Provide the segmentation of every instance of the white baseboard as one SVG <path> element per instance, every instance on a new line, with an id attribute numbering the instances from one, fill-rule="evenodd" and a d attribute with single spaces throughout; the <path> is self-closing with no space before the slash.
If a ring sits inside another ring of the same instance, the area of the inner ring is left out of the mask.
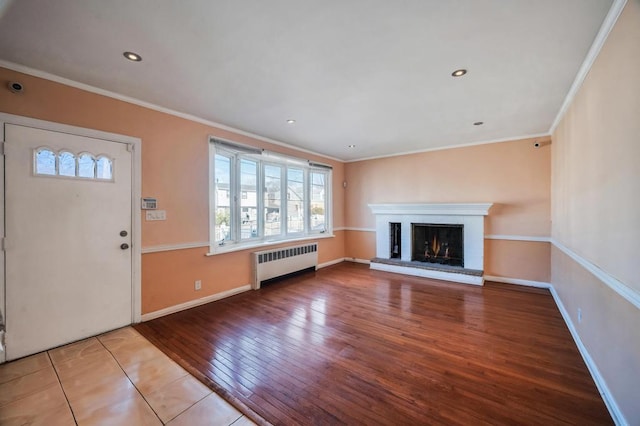
<path id="1" fill-rule="evenodd" d="M 574 325 L 568 312 L 564 306 L 558 294 L 553 286 L 550 286 L 550 291 L 559 310 L 570 332 L 587 367 L 598 389 L 613 420 L 616 425 L 627 425 L 629 424 L 624 417 L 618 406 L 605 381 L 598 369 L 594 361 L 589 354 L 587 349 L 582 342 L 577 330 Z"/>
<path id="2" fill-rule="evenodd" d="M 603 377 L 600 373 L 594 361 L 591 357 L 581 339 L 569 315 L 553 285 L 549 282 L 545 282 L 504 277 L 485 275 L 484 280 L 489 281 L 549 289 L 558 308 L 586 365 L 612 418 L 616 425 L 629 425 L 620 410 Z"/>
<path id="3" fill-rule="evenodd" d="M 319 269 L 336 264 L 343 262 L 349 262 L 365 264 L 370 264 L 370 260 L 348 257 L 344 257 L 320 264 L 319 264 L 317 268 Z"/>
<path id="4" fill-rule="evenodd" d="M 370 260 L 364 259 L 354 258 L 348 257 L 343 259 L 346 261 L 350 261 L 349 262 L 365 264 L 370 264 Z"/>
<path id="5" fill-rule="evenodd" d="M 490 281 L 511 284 L 533 287 L 550 289 L 552 287 L 550 283 L 546 282 L 527 280 L 507 277 L 484 275 L 485 281 Z"/>
<path id="6" fill-rule="evenodd" d="M 578 333 L 571 319 L 558 294 L 551 283 L 513 278 L 486 275 L 484 280 L 519 285 L 549 289 L 558 308 L 590 373 L 616 425 L 629 425 L 624 417 L 596 365 L 582 342 Z M 252 289 L 250 284 L 180 304 L 142 315 L 143 322 L 201 305 L 235 295 Z M 346 261 L 366 264 L 370 264 L 369 260 L 353 258 L 339 258 L 317 265 L 319 269 Z"/>
<path id="7" fill-rule="evenodd" d="M 246 291 L 251 290 L 251 285 L 247 284 L 247 285 L 211 295 L 172 306 L 156 311 L 141 315 L 141 321 L 143 322 L 155 319 L 167 315 L 215 301 L 241 293 Z"/>
<path id="8" fill-rule="evenodd" d="M 326 262 L 322 263 L 317 265 L 317 269 L 320 269 L 337 264 L 342 262 L 345 261 L 345 258 L 339 258 Z"/>

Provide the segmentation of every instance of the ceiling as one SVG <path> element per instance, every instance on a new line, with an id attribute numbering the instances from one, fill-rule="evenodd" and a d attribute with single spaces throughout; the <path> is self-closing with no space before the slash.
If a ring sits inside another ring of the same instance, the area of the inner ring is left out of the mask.
<path id="1" fill-rule="evenodd" d="M 0 59 L 6 65 L 28 67 L 321 154 L 346 161 L 538 135 L 548 133 L 613 1 L 609 0 L 331 0 L 109 0 L 0 0 Z M 138 52 L 144 61 L 132 62 L 123 58 L 123 51 Z M 464 77 L 454 78 L 450 74 L 461 67 L 469 71 Z"/>

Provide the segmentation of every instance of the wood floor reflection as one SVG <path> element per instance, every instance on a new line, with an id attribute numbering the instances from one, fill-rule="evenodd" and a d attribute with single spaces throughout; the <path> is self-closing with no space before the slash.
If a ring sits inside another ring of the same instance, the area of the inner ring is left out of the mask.
<path id="1" fill-rule="evenodd" d="M 530 424 L 612 424 L 611 419 L 549 291 L 487 282 L 483 288 L 368 270 L 366 265 L 343 263 L 312 273 L 275 283 L 263 288 L 137 325 L 136 329 L 194 375 L 200 378 L 259 422 L 263 420 L 275 424 Z"/>

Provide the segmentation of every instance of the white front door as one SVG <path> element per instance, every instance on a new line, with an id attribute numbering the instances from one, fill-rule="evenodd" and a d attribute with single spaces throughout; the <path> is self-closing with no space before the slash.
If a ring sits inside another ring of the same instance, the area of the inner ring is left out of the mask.
<path id="1" fill-rule="evenodd" d="M 6 360 L 11 360 L 132 323 L 132 252 L 130 248 L 132 225 L 132 163 L 127 144 L 5 123 L 5 186 L 6 338 Z"/>

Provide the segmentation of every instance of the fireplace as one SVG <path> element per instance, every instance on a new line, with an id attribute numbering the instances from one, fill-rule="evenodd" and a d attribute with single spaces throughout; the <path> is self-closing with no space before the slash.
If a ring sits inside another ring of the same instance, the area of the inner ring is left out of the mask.
<path id="1" fill-rule="evenodd" d="M 463 283 L 482 285 L 484 264 L 484 220 L 493 204 L 489 203 L 400 203 L 396 204 L 369 204 L 375 217 L 376 227 L 376 257 L 371 260 L 370 267 L 374 269 L 417 276 L 447 280 Z"/>
<path id="2" fill-rule="evenodd" d="M 463 233 L 464 225 L 458 224 L 434 224 L 412 223 L 412 256 L 410 260 L 430 263 L 463 267 L 464 265 L 464 258 Z"/>

